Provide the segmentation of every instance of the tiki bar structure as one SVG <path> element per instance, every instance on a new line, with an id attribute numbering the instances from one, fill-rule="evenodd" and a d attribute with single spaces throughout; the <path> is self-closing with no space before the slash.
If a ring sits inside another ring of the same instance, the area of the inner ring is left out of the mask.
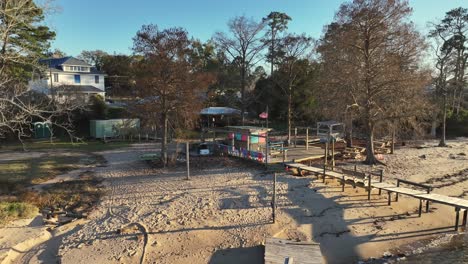
<path id="1" fill-rule="evenodd" d="M 334 143 L 343 139 L 344 124 L 333 121 L 328 121 L 324 122 L 318 122 L 316 127 L 298 127 L 294 128 L 294 135 L 289 140 L 290 144 L 288 146 L 288 135 L 284 133 L 274 131 L 270 128 L 251 126 L 229 126 L 221 128 L 203 128 L 202 139 L 204 141 L 211 138 L 218 151 L 225 155 L 240 157 L 266 164 L 290 162 L 305 162 L 317 159 L 325 158 L 325 163 L 328 163 L 328 156 L 333 167 L 335 152 Z M 298 134 L 298 131 L 305 131 L 305 136 Z"/>

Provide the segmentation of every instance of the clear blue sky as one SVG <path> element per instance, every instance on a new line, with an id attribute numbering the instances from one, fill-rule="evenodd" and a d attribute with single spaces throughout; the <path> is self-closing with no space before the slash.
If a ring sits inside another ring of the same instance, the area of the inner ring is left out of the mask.
<path id="1" fill-rule="evenodd" d="M 62 9 L 59 13 L 49 16 L 47 20 L 48 25 L 57 32 L 57 36 L 51 47 L 58 48 L 73 56 L 77 55 L 83 50 L 94 50 L 99 49 L 112 53 L 120 53 L 131 54 L 132 38 L 143 24 L 155 23 L 162 28 L 178 26 L 186 28 L 191 36 L 203 40 L 209 39 L 215 31 L 225 31 L 227 21 L 234 16 L 243 15 L 259 19 L 265 16 L 271 11 L 285 12 L 292 17 L 289 27 L 289 31 L 299 33 L 305 32 L 315 38 L 319 38 L 322 33 L 323 26 L 331 22 L 343 0 L 134 0 L 130 1 L 118 0 L 56 0 L 56 4 Z M 443 17 L 446 11 L 459 6 L 468 7 L 468 0 L 408 0 L 414 11 L 412 19 L 421 31 L 427 31 L 425 23 Z"/>

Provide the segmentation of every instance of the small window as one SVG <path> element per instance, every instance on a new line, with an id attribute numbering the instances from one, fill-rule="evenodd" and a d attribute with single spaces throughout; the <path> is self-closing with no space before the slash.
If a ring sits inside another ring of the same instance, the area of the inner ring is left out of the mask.
<path id="1" fill-rule="evenodd" d="M 81 83 L 81 80 L 80 75 L 74 75 L 74 79 L 75 83 Z"/>
<path id="2" fill-rule="evenodd" d="M 58 82 L 59 81 L 59 77 L 58 73 L 54 73 L 53 75 L 54 79 L 54 82 Z"/>
<path id="3" fill-rule="evenodd" d="M 98 84 L 99 82 L 99 76 L 97 75 L 95 75 L 95 83 Z"/>

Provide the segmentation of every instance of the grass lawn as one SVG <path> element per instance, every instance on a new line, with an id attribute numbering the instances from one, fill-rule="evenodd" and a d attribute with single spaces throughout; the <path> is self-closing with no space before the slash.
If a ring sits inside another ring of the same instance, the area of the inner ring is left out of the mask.
<path id="1" fill-rule="evenodd" d="M 46 152 L 42 156 L 31 158 L 19 158 L 14 160 L 0 161 L 0 193 L 10 193 L 23 186 L 39 183 L 71 170 L 76 169 L 91 164 L 97 164 L 103 162 L 102 157 L 91 152 L 110 150 L 128 146 L 129 142 L 119 142 L 103 143 L 99 141 L 94 141 L 83 143 L 72 143 L 68 141 L 60 141 L 56 142 L 44 141 L 31 141 L 26 143 L 26 148 L 30 151 Z M 20 152 L 24 149 L 21 144 L 7 144 L 0 147 L 0 152 L 7 152 L 11 151 Z"/>
<path id="2" fill-rule="evenodd" d="M 28 203 L 18 202 L 0 202 L 0 225 L 5 223 L 10 220 L 33 217 L 36 213 L 37 215 L 38 209 L 33 205 Z"/>
<path id="3" fill-rule="evenodd" d="M 58 153 L 43 156 L 38 158 L 32 158 L 9 161 L 0 161 L 0 184 L 35 184 L 44 181 L 64 172 L 77 168 L 81 165 L 93 162 L 89 159 L 84 161 L 85 156 L 63 156 Z"/>

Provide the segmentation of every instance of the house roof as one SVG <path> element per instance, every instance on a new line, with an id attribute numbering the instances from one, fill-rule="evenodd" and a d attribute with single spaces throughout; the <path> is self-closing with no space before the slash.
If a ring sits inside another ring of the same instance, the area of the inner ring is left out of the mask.
<path id="1" fill-rule="evenodd" d="M 55 58 L 41 59 L 39 62 L 45 65 L 49 65 L 50 67 L 55 68 L 61 65 L 69 65 L 82 66 L 86 66 L 90 67 L 92 66 L 82 60 L 80 60 L 70 56 L 67 57 L 57 58 Z"/>
<path id="2" fill-rule="evenodd" d="M 53 89 L 56 90 L 54 91 L 69 93 L 100 93 L 104 92 L 104 91 L 95 87 L 91 85 L 61 85 Z"/>
<path id="3" fill-rule="evenodd" d="M 69 56 L 69 57 L 43 59 L 39 60 L 40 63 L 44 65 L 49 66 L 49 69 L 53 72 L 69 72 L 67 71 L 63 71 L 61 67 L 59 66 L 64 65 L 83 66 L 90 67 L 90 72 L 78 72 L 81 74 L 104 74 L 104 72 L 98 71 L 96 68 L 82 60 Z"/>

